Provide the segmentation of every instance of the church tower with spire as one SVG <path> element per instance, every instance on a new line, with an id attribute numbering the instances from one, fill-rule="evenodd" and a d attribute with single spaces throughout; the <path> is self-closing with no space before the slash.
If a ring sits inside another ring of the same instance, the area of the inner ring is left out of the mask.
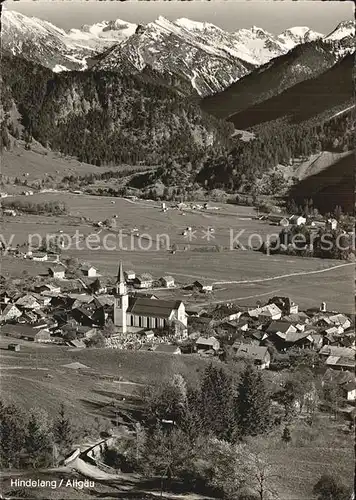
<path id="1" fill-rule="evenodd" d="M 119 327 L 122 333 L 127 333 L 127 311 L 129 303 L 126 284 L 124 276 L 122 262 L 120 261 L 116 284 L 116 288 L 114 308 L 114 325 Z"/>

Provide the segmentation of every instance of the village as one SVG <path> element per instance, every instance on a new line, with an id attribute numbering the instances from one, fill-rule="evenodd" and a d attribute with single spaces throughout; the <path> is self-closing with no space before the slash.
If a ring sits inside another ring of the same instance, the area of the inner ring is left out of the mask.
<path id="1" fill-rule="evenodd" d="M 116 276 L 103 276 L 92 264 L 68 261 L 61 263 L 58 255 L 49 264 L 47 275 L 11 280 L 2 277 L 0 300 L 1 336 L 8 339 L 8 349 L 13 351 L 26 350 L 27 343 L 51 344 L 79 350 L 101 348 L 125 350 L 137 350 L 171 355 L 194 356 L 234 362 L 250 362 L 259 369 L 276 371 L 288 368 L 293 356 L 308 357 L 312 368 L 317 366 L 326 378 L 338 381 L 346 402 L 356 402 L 356 386 L 353 374 L 355 351 L 354 317 L 329 309 L 325 301 L 317 308 L 302 310 L 289 297 L 275 296 L 265 303 L 259 302 L 254 306 L 242 306 L 230 302 L 202 306 L 191 297 L 204 296 L 207 301 L 213 289 L 212 284 L 197 280 L 187 284 L 177 283 L 172 276 L 153 277 L 149 272 L 138 275 L 131 269 L 125 270 L 121 261 Z M 32 259 L 43 258 L 43 254 L 34 253 Z"/>

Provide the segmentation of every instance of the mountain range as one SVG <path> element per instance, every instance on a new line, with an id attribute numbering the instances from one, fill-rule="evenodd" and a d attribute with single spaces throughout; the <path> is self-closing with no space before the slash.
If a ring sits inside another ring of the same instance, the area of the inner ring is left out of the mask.
<path id="1" fill-rule="evenodd" d="M 0 114 L 0 147 L 9 148 L 14 138 L 23 139 L 29 149 L 33 138 L 46 149 L 77 157 L 81 161 L 97 165 L 138 164 L 156 166 L 146 175 L 138 175 L 132 179 L 132 186 L 146 193 L 158 185 L 188 194 L 195 189 L 222 189 L 230 193 L 260 194 L 257 187 L 278 165 L 290 170 L 294 160 L 327 151 L 345 155 L 353 149 L 354 123 L 353 78 L 354 22 L 343 22 L 327 37 L 304 27 L 292 28 L 277 37 L 255 27 L 227 33 L 213 25 L 182 19 L 172 22 L 161 17 L 155 22 L 140 27 L 120 20 L 99 23 L 66 32 L 47 22 L 5 10 L 2 22 L 2 60 Z M 292 195 L 302 201 L 304 190 L 311 197 L 315 196 L 323 210 L 333 210 L 332 185 L 338 192 L 337 203 L 349 211 L 352 187 L 350 182 L 352 155 L 342 163 L 342 182 L 334 178 L 338 168 L 330 164 L 309 184 L 304 182 L 301 191 L 296 185 Z"/>
<path id="2" fill-rule="evenodd" d="M 322 40 L 325 53 L 335 61 L 353 49 L 354 21 L 343 22 L 331 33 L 325 36 L 306 27 L 292 27 L 279 35 L 275 35 L 255 26 L 249 29 L 240 29 L 233 33 L 227 32 L 210 23 L 198 22 L 183 18 L 175 21 L 170 21 L 160 16 L 157 20 L 146 25 L 138 25 L 120 20 L 106 21 L 65 31 L 46 21 L 24 15 L 14 11 L 4 10 L 2 17 L 2 51 L 14 55 L 20 55 L 28 60 L 41 64 L 56 72 L 68 70 L 84 70 L 94 66 L 96 70 L 139 73 L 148 69 L 166 78 L 185 82 L 185 92 L 203 97 L 222 91 L 257 68 L 287 53 L 294 48 Z"/>

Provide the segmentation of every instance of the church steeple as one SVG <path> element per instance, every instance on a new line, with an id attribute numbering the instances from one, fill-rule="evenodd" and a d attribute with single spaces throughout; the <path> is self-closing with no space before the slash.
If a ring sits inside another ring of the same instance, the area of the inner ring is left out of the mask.
<path id="1" fill-rule="evenodd" d="M 114 325 L 119 327 L 122 333 L 127 333 L 127 312 L 129 304 L 129 298 L 127 292 L 126 284 L 123 269 L 122 262 L 120 261 L 117 277 L 115 288 L 116 288 L 116 295 L 114 305 Z"/>
<path id="2" fill-rule="evenodd" d="M 116 286 L 116 290 L 117 294 L 121 295 L 125 295 L 126 293 L 126 284 L 123 269 L 122 261 L 120 261 L 119 268 L 117 276 Z"/>

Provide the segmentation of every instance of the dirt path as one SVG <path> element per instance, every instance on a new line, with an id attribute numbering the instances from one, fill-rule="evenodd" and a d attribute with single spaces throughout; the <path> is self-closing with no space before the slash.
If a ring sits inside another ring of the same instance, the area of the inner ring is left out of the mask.
<path id="1" fill-rule="evenodd" d="M 252 280 L 230 281 L 226 281 L 214 282 L 214 285 L 235 284 L 241 284 L 258 283 L 287 278 L 289 277 L 300 276 L 319 274 L 331 271 L 336 269 L 341 268 L 348 266 L 355 266 L 355 262 L 351 262 L 353 263 L 342 264 L 323 269 L 311 271 L 303 271 L 295 273 L 291 273 L 277 276 Z"/>

